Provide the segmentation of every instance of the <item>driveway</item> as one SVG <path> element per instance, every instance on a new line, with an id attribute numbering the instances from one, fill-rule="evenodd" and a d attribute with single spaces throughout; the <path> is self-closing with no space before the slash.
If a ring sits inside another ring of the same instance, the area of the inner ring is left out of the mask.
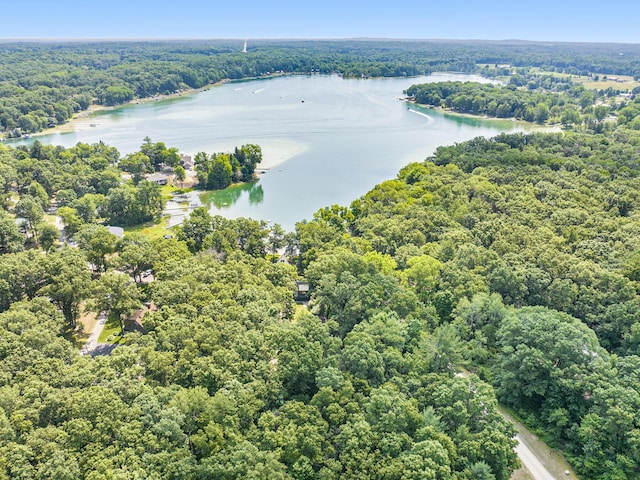
<path id="1" fill-rule="evenodd" d="M 93 357 L 99 355 L 108 355 L 117 346 L 114 344 L 99 344 L 98 340 L 104 328 L 108 316 L 108 312 L 101 312 L 99 315 L 93 330 L 85 344 L 79 352 L 82 357 L 88 355 Z"/>

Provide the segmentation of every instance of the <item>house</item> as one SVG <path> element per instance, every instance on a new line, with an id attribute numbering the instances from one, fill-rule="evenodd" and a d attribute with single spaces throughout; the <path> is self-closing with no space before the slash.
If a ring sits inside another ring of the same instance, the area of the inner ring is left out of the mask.
<path id="1" fill-rule="evenodd" d="M 154 174 L 147 175 L 146 178 L 147 181 L 155 183 L 162 186 L 167 184 L 169 179 L 168 175 L 161 173 L 152 173 Z"/>
<path id="2" fill-rule="evenodd" d="M 296 301 L 306 301 L 310 299 L 310 286 L 309 282 L 303 281 L 296 281 L 296 293 L 294 297 Z"/>
<path id="3" fill-rule="evenodd" d="M 181 164 L 185 169 L 186 170 L 192 170 L 194 166 L 194 162 L 192 156 L 185 154 L 181 153 L 180 156 L 181 160 Z"/>

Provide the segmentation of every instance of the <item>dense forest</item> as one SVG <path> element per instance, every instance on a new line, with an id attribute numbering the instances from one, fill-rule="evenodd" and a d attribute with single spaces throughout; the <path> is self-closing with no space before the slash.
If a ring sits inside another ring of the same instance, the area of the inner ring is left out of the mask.
<path id="1" fill-rule="evenodd" d="M 20 43 L 0 42 L 0 132 L 13 137 L 35 132 L 64 123 L 75 113 L 86 109 L 92 104 L 117 105 L 131 100 L 202 87 L 227 79 L 239 79 L 267 75 L 277 72 L 305 74 L 318 73 L 336 73 L 350 77 L 385 76 L 410 76 L 442 71 L 474 72 L 489 73 L 482 65 L 536 66 L 545 70 L 576 74 L 604 73 L 640 77 L 640 50 L 637 45 L 575 44 L 550 44 L 523 42 L 403 41 L 350 40 L 318 41 L 251 40 L 246 53 L 242 53 L 240 41 L 221 40 L 217 41 L 113 42 L 80 43 L 76 42 L 24 42 Z"/>
<path id="2" fill-rule="evenodd" d="M 464 342 L 462 355 L 486 379 L 496 385 L 498 397 L 532 424 L 541 426 L 554 444 L 567 452 L 583 478 L 638 478 L 640 456 L 633 440 L 639 428 L 638 346 L 638 248 L 637 183 L 640 136 L 635 132 L 619 129 L 613 136 L 565 134 L 503 135 L 491 140 L 479 139 L 452 147 L 441 147 L 429 162 L 407 166 L 396 179 L 380 185 L 350 207 L 350 242 L 364 240 L 382 254 L 389 254 L 407 274 L 416 269 L 412 282 L 423 301 L 431 301 L 444 325 L 450 325 Z M 319 280 L 319 291 L 327 280 Z"/>
<path id="3" fill-rule="evenodd" d="M 29 167 L 8 178 L 3 227 L 4 253 L 0 258 L 0 473 L 7 478 L 324 478 L 492 478 L 506 480 L 517 465 L 512 428 L 497 411 L 493 389 L 477 377 L 455 377 L 459 353 L 446 347 L 446 341 L 457 341 L 451 329 L 432 330 L 440 323 L 436 310 L 403 281 L 391 258 L 363 245 L 362 253 L 336 250 L 305 268 L 311 279 L 328 272 L 336 257 L 350 265 L 360 281 L 371 281 L 372 292 L 345 291 L 341 295 L 357 293 L 365 303 L 357 317 L 344 321 L 325 308 L 320 316 L 295 306 L 293 293 L 298 274 L 295 266 L 278 262 L 276 253 L 284 244 L 295 258 L 297 237 L 254 220 L 211 217 L 204 208 L 196 209 L 173 237 L 153 240 L 135 232 L 118 238 L 94 219 L 71 232 L 65 219 L 65 231 L 77 242 L 77 248 L 51 241 L 48 246 L 28 232 L 19 232 L 12 218 L 24 198 L 45 201 L 46 189 L 31 179 L 36 173 L 48 179 L 57 199 L 73 176 L 66 169 L 79 168 L 78 181 L 97 192 L 104 169 L 90 167 L 116 162 L 117 152 L 103 144 L 79 145 L 68 150 L 35 144 L 32 150 L 1 148 L 7 165 L 18 157 L 51 168 L 46 174 Z M 155 307 L 144 318 L 144 333 L 127 333 L 111 355 L 94 359 L 79 356 L 76 343 L 80 316 L 88 310 L 107 311 L 124 329 L 130 316 L 146 303 Z M 108 203 L 79 207 L 102 193 L 88 193 L 58 210 L 63 219 L 87 211 L 98 217 Z M 145 283 L 142 272 L 153 271 L 154 281 Z M 106 190 L 135 189 L 146 182 Z"/>
<path id="4" fill-rule="evenodd" d="M 163 189 L 146 177 L 162 170 L 180 177 L 178 150 L 145 137 L 139 151 L 122 157 L 116 149 L 101 142 L 65 148 L 37 143 L 0 149 L 0 479 L 206 479 L 210 478 L 507 480 L 518 466 L 513 427 L 497 412 L 498 399 L 554 447 L 562 450 L 583 479 L 630 480 L 640 477 L 640 225 L 640 143 L 638 98 L 612 101 L 617 92 L 594 92 L 554 76 L 537 76 L 522 70 L 504 86 L 469 83 L 418 85 L 409 90 L 418 102 L 487 116 L 490 103 L 505 104 L 504 116 L 524 116 L 547 105 L 550 118 L 532 117 L 541 124 L 559 120 L 573 129 L 557 133 L 505 134 L 438 148 L 431 158 L 410 165 L 348 206 L 327 206 L 291 231 L 248 218 L 225 219 L 199 207 L 169 234 L 154 239 L 132 230 L 118 237 L 108 226 L 131 226 L 160 218 L 164 203 Z M 251 42 L 247 54 L 228 42 L 0 44 L 0 121 L 6 130 L 18 111 L 43 127 L 55 116 L 55 102 L 69 105 L 69 114 L 94 102 L 109 103 L 268 72 L 339 72 L 345 75 L 400 75 L 450 69 L 473 71 L 481 64 L 509 63 L 558 71 L 638 75 L 638 46 L 468 42 Z M 247 144 L 230 153 L 198 154 L 195 160 L 199 183 L 211 189 L 250 179 L 261 156 L 260 146 Z M 110 354 L 93 358 L 78 353 L 87 336 L 82 327 L 101 311 L 116 328 Z M 311 286 L 309 304 L 295 304 L 297 281 Z M 568 108 L 580 115 L 574 122 L 560 120 Z"/>
<path id="5" fill-rule="evenodd" d="M 396 179 L 381 184 L 349 207 L 332 206 L 318 211 L 313 220 L 299 223 L 293 236 L 250 219 L 225 220 L 198 208 L 172 238 L 151 241 L 137 233 L 113 239 L 97 226 L 78 236 L 79 248 L 52 249 L 44 256 L 16 241 L 20 234 L 12 230 L 0 259 L 2 368 L 0 464 L 9 478 L 115 478 L 145 473 L 146 478 L 235 478 L 255 475 L 282 478 L 507 478 L 517 463 L 511 448 L 513 431 L 495 411 L 494 384 L 498 398 L 567 453 L 583 478 L 637 478 L 640 455 L 634 439 L 639 429 L 640 394 L 637 377 L 640 345 L 637 187 L 640 136 L 622 128 L 607 136 L 588 134 L 512 134 L 439 148 L 432 159 L 405 167 Z M 84 306 L 111 310 L 122 322 L 146 300 L 159 309 L 144 318 L 145 334 L 133 333 L 110 356 L 91 360 L 77 356 L 70 332 Z M 310 310 L 295 309 L 294 283 L 301 273 L 313 286 Z M 287 246 L 293 265 L 274 262 L 281 246 Z M 465 365 L 481 377 L 458 378 L 457 365 Z M 153 270 L 156 279 L 150 284 L 139 281 L 143 270 Z M 5 155 L 20 155 L 25 149 L 4 149 Z"/>
<path id="6" fill-rule="evenodd" d="M 0 398 L 3 430 L 0 462 L 9 478 L 62 477 L 108 478 L 146 473 L 147 478 L 235 478 L 253 475 L 284 478 L 507 478 L 516 464 L 510 428 L 496 412 L 492 383 L 499 398 L 566 452 L 584 478 L 636 478 L 640 457 L 635 445 L 640 399 L 637 377 L 639 336 L 637 179 L 640 138 L 634 131 L 621 128 L 607 136 L 588 134 L 513 134 L 440 148 L 426 163 L 406 166 L 396 179 L 383 183 L 350 206 L 321 209 L 312 221 L 299 223 L 293 236 L 249 219 L 225 220 L 198 208 L 172 238 L 152 241 L 136 233 L 118 239 L 96 223 L 75 232 L 79 248 L 51 249 L 46 256 L 37 252 L 4 213 L 3 252 L 0 261 L 2 296 L 2 382 Z M 91 360 L 78 356 L 69 335 L 84 305 L 112 311 L 122 322 L 146 300 L 159 309 L 144 318 L 145 334 L 133 333 L 110 356 Z M 79 164 L 114 155 L 113 149 L 102 144 L 64 149 L 42 146 L 29 150 L 3 148 L 5 159 L 58 150 L 58 156 Z M 314 286 L 309 311 L 295 309 L 294 283 L 301 273 Z M 24 198 L 38 198 L 32 169 L 15 176 Z M 293 265 L 278 263 L 272 253 L 287 245 Z M 468 379 L 454 375 L 461 364 L 479 374 Z M 141 271 L 153 270 L 155 282 L 142 283 Z"/>

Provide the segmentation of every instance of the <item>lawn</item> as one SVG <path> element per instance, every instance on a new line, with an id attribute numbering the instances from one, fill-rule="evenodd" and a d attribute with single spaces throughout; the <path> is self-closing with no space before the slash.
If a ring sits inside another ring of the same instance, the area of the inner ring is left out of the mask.
<path id="1" fill-rule="evenodd" d="M 624 77 L 620 76 L 619 78 L 629 78 L 624 83 L 608 80 L 602 80 L 597 81 L 589 80 L 582 82 L 582 84 L 585 88 L 598 90 L 611 88 L 615 90 L 626 91 L 630 91 L 636 87 L 640 86 L 640 82 L 633 81 L 633 77 Z"/>
<path id="2" fill-rule="evenodd" d="M 166 218 L 163 217 L 159 220 L 155 222 L 148 222 L 143 224 L 126 227 L 125 226 L 124 230 L 126 234 L 133 233 L 141 233 L 151 239 L 158 239 L 171 232 L 167 229 L 166 222 Z"/>
<path id="3" fill-rule="evenodd" d="M 161 191 L 162 197 L 166 200 L 171 200 L 173 195 L 176 194 L 186 193 L 194 190 L 193 187 L 188 187 L 180 188 L 174 185 L 166 185 L 162 186 Z"/>
<path id="4" fill-rule="evenodd" d="M 300 304 L 296 304 L 295 310 L 293 318 L 293 323 L 296 323 L 300 317 L 304 315 L 309 312 L 308 308 L 306 305 Z"/>
<path id="5" fill-rule="evenodd" d="M 104 326 L 103 330 L 100 335 L 98 339 L 98 343 L 122 343 L 123 337 L 120 335 L 121 331 L 120 324 L 117 315 L 110 313 Z"/>

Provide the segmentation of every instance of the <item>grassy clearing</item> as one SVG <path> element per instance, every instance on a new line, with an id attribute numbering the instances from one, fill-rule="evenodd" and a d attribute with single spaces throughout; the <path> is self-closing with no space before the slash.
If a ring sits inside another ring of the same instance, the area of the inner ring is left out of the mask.
<path id="1" fill-rule="evenodd" d="M 550 72 L 537 69 L 531 69 L 542 75 L 548 75 L 560 78 L 570 78 L 574 83 L 583 85 L 585 88 L 593 90 L 604 90 L 611 88 L 615 90 L 630 91 L 635 87 L 640 86 L 640 82 L 635 82 L 632 76 L 616 75 L 605 75 L 599 74 L 599 79 L 595 80 L 593 76 L 574 75 L 556 72 Z M 620 81 L 609 80 L 610 77 L 619 79 Z"/>
<path id="2" fill-rule="evenodd" d="M 574 83 L 583 85 L 585 88 L 593 90 L 605 90 L 609 88 L 617 90 L 630 92 L 633 89 L 640 86 L 640 82 L 634 81 L 633 76 L 609 74 L 598 74 L 598 80 L 595 80 L 593 76 L 587 75 L 579 75 L 557 72 L 543 70 L 537 67 L 530 67 L 529 72 L 540 75 L 546 75 L 562 79 L 570 78 Z M 487 67 L 491 70 L 495 70 L 494 64 L 477 64 L 479 68 Z M 508 83 L 510 77 L 498 77 L 502 80 Z M 619 79 L 619 81 L 609 79 L 614 78 Z"/>
<path id="3" fill-rule="evenodd" d="M 121 334 L 121 330 L 119 320 L 115 314 L 110 313 L 104 326 L 103 330 L 100 335 L 98 339 L 98 343 L 109 343 L 116 344 L 123 343 L 123 337 L 119 334 Z"/>
<path id="4" fill-rule="evenodd" d="M 543 75 L 552 76 L 558 78 L 571 78 L 575 81 L 581 78 L 588 79 L 588 76 L 582 76 L 571 74 L 560 72 L 542 70 L 541 68 L 537 67 L 530 67 L 529 70 L 531 72 L 539 75 Z"/>
<path id="5" fill-rule="evenodd" d="M 195 189 L 192 187 L 179 187 L 172 184 L 168 184 L 161 187 L 161 191 L 162 197 L 166 200 L 171 200 L 174 194 L 180 194 L 189 192 Z"/>
<path id="6" fill-rule="evenodd" d="M 168 184 L 161 187 L 161 191 L 162 197 L 166 200 L 168 200 L 172 198 L 172 194 L 179 190 L 176 186 L 169 184 Z"/>
<path id="7" fill-rule="evenodd" d="M 636 87 L 640 86 L 640 82 L 636 82 L 631 79 L 622 83 L 608 80 L 588 81 L 582 82 L 582 84 L 585 88 L 590 89 L 597 90 L 611 88 L 615 90 L 630 91 Z"/>
<path id="8" fill-rule="evenodd" d="M 69 332 L 70 338 L 78 347 L 84 345 L 93 331 L 97 323 L 97 312 L 83 311 L 79 318 L 78 317 L 76 328 Z"/>
<path id="9" fill-rule="evenodd" d="M 45 213 L 43 219 L 45 223 L 50 223 L 48 224 L 55 225 L 56 223 L 56 218 L 57 218 L 55 214 L 51 214 Z"/>
<path id="10" fill-rule="evenodd" d="M 143 224 L 127 227 L 124 229 L 126 234 L 133 233 L 140 233 L 146 236 L 150 239 L 155 239 L 163 237 L 165 234 L 170 233 L 167 227 L 166 218 L 162 218 L 156 222 L 148 222 Z"/>
<path id="11" fill-rule="evenodd" d="M 305 305 L 297 303 L 295 307 L 295 310 L 292 322 L 296 324 L 300 317 L 304 315 L 309 312 L 308 307 Z"/>

